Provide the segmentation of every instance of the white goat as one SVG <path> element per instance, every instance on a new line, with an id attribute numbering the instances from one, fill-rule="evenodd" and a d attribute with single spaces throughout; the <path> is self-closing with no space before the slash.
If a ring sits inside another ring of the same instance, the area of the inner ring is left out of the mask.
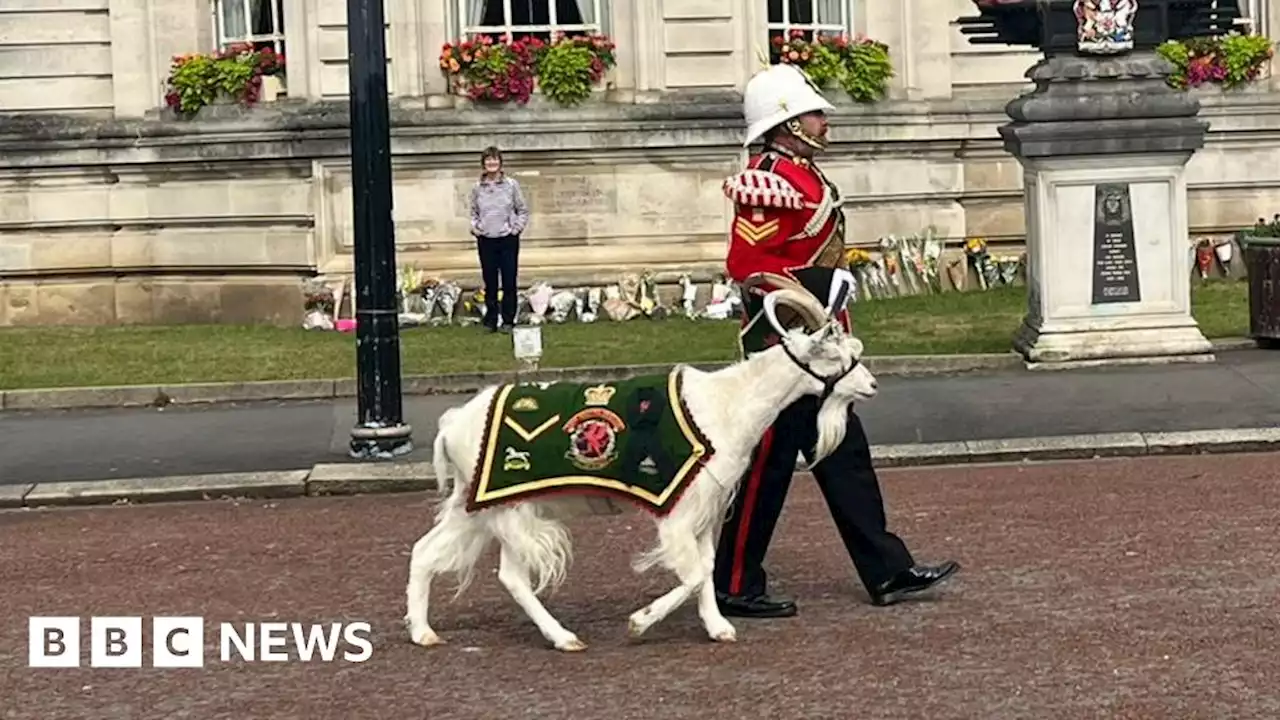
<path id="1" fill-rule="evenodd" d="M 825 309 L 811 297 L 784 288 L 766 297 L 766 311 L 776 326 L 776 301 L 783 300 L 816 331 L 791 330 L 777 346 L 713 373 L 684 366 L 683 398 L 691 418 L 709 440 L 714 452 L 665 517 L 657 518 L 657 545 L 633 562 L 636 573 L 660 564 L 677 575 L 681 584 L 630 616 L 629 635 L 638 637 L 694 595 L 705 630 L 714 641 L 735 641 L 736 630 L 718 609 L 711 577 L 717 536 L 734 491 L 749 465 L 752 451 L 781 410 L 806 394 L 822 397 L 814 462 L 826 457 L 844 437 L 849 404 L 875 396 L 876 379 L 859 361 L 864 346 L 827 318 Z M 496 387 L 491 387 L 441 416 L 432 459 L 442 492 L 447 492 L 450 470 L 458 480 L 443 503 L 433 528 L 414 544 L 409 570 L 406 625 L 413 642 L 429 647 L 443 642 L 428 623 L 429 589 L 433 576 L 450 571 L 459 579 L 458 596 L 471 581 L 475 565 L 492 538 L 501 544 L 498 579 L 554 648 L 564 651 L 584 650 L 585 644 L 551 615 L 536 596 L 545 588 L 562 582 L 571 551 L 570 538 L 556 511 L 556 498 L 533 498 L 468 513 L 467 504 L 473 481 L 468 481 L 481 453 L 487 415 Z"/>

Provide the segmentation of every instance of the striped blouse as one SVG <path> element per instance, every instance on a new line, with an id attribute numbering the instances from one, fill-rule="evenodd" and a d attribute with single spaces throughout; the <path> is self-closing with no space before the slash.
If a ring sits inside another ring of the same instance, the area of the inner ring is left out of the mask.
<path id="1" fill-rule="evenodd" d="M 471 192 L 471 225 L 473 233 L 481 237 L 498 238 L 510 235 L 518 235 L 524 231 L 529 219 L 529 212 L 518 182 L 514 179 L 504 175 L 495 180 L 482 180 L 476 183 Z"/>

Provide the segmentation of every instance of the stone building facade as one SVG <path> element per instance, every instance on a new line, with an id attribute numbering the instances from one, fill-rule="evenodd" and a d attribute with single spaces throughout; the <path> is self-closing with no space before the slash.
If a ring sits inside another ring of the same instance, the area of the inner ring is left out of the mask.
<path id="1" fill-rule="evenodd" d="M 479 271 L 468 228 L 467 191 L 477 177 L 479 149 L 498 144 L 525 189 L 534 215 L 521 256 L 522 279 L 578 284 L 613 281 L 622 269 L 655 269 L 665 281 L 686 270 L 705 278 L 722 267 L 729 210 L 720 193 L 721 180 L 742 162 L 739 92 L 759 63 L 771 28 L 818 19 L 888 43 L 896 66 L 888 100 L 869 106 L 838 98 L 826 168 L 847 193 L 851 243 L 871 245 L 886 234 L 911 234 L 933 224 L 957 249 L 965 237 L 983 236 L 997 249 L 1019 250 L 1023 230 L 1020 167 L 1002 148 L 995 128 L 1006 121 L 1002 106 L 1026 86 L 1022 74 L 1037 58 L 1033 52 L 968 44 L 953 21 L 974 12 L 968 0 L 784 0 L 748 0 L 383 0 L 388 24 L 389 81 L 394 127 L 396 237 L 400 261 L 473 286 Z M 6 0 L 0 8 L 0 325 L 299 321 L 303 278 L 351 272 L 351 200 L 346 121 L 346 0 Z M 553 17 L 607 33 L 617 42 L 618 64 L 592 102 L 567 110 L 536 99 L 526 107 L 476 107 L 452 95 L 436 63 L 441 47 L 478 22 L 550 25 Z M 1280 210 L 1280 78 L 1274 73 L 1242 91 L 1203 91 L 1203 115 L 1212 125 L 1207 146 L 1189 166 L 1191 230 L 1196 237 L 1227 233 Z M 288 55 L 287 96 L 246 110 L 214 106 L 187 120 L 161 109 L 171 56 L 214 49 L 245 35 L 245 25 Z M 1280 25 L 1280 5 L 1251 0 L 1257 30 Z"/>

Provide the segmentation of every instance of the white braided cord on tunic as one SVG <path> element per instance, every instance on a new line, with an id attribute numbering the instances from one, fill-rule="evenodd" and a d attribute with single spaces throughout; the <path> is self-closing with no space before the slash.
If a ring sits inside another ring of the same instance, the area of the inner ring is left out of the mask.
<path id="1" fill-rule="evenodd" d="M 774 173 L 757 169 L 747 169 L 724 180 L 723 191 L 726 197 L 737 204 L 757 208 L 772 208 L 797 210 L 804 209 L 807 203 L 803 195 L 786 179 Z"/>

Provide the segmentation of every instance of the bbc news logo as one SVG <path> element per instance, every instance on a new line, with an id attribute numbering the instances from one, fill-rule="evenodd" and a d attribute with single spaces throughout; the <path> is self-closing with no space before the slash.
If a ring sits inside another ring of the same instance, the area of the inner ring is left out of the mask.
<path id="1" fill-rule="evenodd" d="M 366 662 L 372 656 L 371 627 L 367 622 L 315 624 L 269 622 L 223 623 L 217 625 L 220 661 L 271 662 L 332 662 L 338 659 L 355 663 Z M 143 651 L 147 644 L 143 617 L 91 617 L 88 624 L 89 666 L 97 668 L 143 668 Z M 199 668 L 205 665 L 205 620 L 200 617 L 153 617 L 150 624 L 150 666 L 160 668 Z M 82 618 L 71 616 L 29 618 L 29 667 L 50 668 L 81 667 Z"/>

